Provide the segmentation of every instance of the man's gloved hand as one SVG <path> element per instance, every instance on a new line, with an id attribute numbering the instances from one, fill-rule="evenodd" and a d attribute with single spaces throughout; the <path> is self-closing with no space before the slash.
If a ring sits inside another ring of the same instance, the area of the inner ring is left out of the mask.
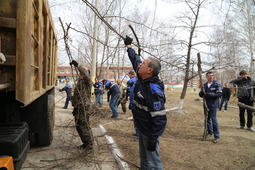
<path id="1" fill-rule="evenodd" d="M 126 35 L 126 38 L 124 40 L 124 44 L 127 45 L 131 45 L 131 44 L 133 40 L 132 38 Z"/>
<path id="2" fill-rule="evenodd" d="M 156 146 L 157 142 L 156 141 L 152 141 L 148 140 L 147 146 L 147 150 L 152 152 L 156 150 Z"/>
<path id="3" fill-rule="evenodd" d="M 70 65 L 75 65 L 73 66 L 78 67 L 78 63 L 74 60 L 73 59 L 71 63 L 70 61 Z"/>

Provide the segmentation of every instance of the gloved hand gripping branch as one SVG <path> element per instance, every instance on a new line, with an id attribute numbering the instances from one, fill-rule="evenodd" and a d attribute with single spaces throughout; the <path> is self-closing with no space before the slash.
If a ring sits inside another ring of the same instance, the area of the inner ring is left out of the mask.
<path id="1" fill-rule="evenodd" d="M 78 63 L 74 60 L 73 59 L 71 63 L 70 61 L 70 65 L 75 65 L 73 66 L 78 67 Z"/>
<path id="2" fill-rule="evenodd" d="M 126 38 L 124 39 L 124 43 L 127 47 L 127 45 L 131 45 L 131 44 L 133 40 L 132 38 L 126 35 Z"/>

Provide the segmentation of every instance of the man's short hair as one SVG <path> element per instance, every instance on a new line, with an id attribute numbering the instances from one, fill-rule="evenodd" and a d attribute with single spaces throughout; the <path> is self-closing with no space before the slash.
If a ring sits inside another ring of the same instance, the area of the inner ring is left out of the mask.
<path id="1" fill-rule="evenodd" d="M 103 79 L 102 82 L 104 84 L 108 81 L 105 79 Z"/>
<path id="2" fill-rule="evenodd" d="M 152 68 L 153 70 L 153 76 L 157 76 L 159 73 L 161 69 L 161 65 L 159 60 L 151 57 L 148 58 L 152 60 L 151 61 L 148 65 L 148 67 Z"/>
<path id="3" fill-rule="evenodd" d="M 132 70 L 128 72 L 128 74 L 135 75 L 135 72 Z"/>
<path id="4" fill-rule="evenodd" d="M 240 71 L 239 75 L 241 76 L 242 75 L 247 75 L 247 72 L 245 70 L 241 70 L 243 71 Z"/>
<path id="5" fill-rule="evenodd" d="M 214 73 L 210 71 L 206 73 L 206 77 L 208 74 L 212 74 Z"/>

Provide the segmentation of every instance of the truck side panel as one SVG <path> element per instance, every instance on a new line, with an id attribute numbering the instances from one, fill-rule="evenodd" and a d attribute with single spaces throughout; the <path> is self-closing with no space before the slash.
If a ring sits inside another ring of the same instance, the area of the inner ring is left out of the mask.
<path id="1" fill-rule="evenodd" d="M 54 33 L 53 24 L 49 9 L 48 2 L 45 0 L 28 0 L 24 1 L 10 0 L 0 0 L 0 50 L 5 56 L 7 61 L 3 64 L 0 64 L 0 84 L 7 83 L 11 85 L 8 91 L 15 91 L 16 99 L 25 105 L 27 105 L 45 93 L 45 92 L 54 87 L 55 83 L 55 79 L 57 54 L 57 44 L 56 37 Z"/>

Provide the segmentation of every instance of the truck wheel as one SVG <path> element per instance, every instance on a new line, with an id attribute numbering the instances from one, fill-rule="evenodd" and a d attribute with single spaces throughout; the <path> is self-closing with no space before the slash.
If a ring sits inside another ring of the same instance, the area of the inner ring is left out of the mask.
<path id="1" fill-rule="evenodd" d="M 29 127 L 29 138 L 31 146 L 46 146 L 50 145 L 53 139 L 53 130 L 55 118 L 54 92 L 55 90 L 54 88 L 52 89 L 24 108 L 21 115 L 22 117 L 22 121 L 24 121 L 28 123 Z"/>
<path id="2" fill-rule="evenodd" d="M 44 128 L 40 129 L 37 135 L 37 139 L 39 147 L 40 146 L 46 146 L 50 145 L 53 139 L 53 131 L 55 119 L 55 112 L 54 99 L 54 95 L 50 94 L 49 93 L 48 98 L 47 112 L 45 116 L 46 116 L 44 120 L 46 121 L 44 125 Z"/>

